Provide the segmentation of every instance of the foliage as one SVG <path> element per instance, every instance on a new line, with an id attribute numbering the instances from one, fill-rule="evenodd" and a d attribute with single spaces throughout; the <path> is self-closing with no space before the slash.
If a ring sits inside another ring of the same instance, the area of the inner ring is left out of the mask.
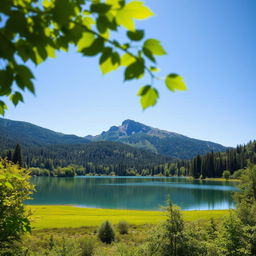
<path id="1" fill-rule="evenodd" d="M 228 170 L 224 170 L 222 175 L 223 179 L 224 177 L 226 181 L 227 180 L 230 178 L 230 171 Z"/>
<path id="2" fill-rule="evenodd" d="M 151 238 L 151 242 L 149 245 L 149 249 L 150 255 L 163 256 L 174 256 L 185 255 L 186 246 L 185 241 L 184 226 L 184 222 L 178 207 L 172 205 L 171 201 L 166 202 L 168 204 L 166 208 L 165 207 L 167 220 L 157 229 L 159 230 L 154 232 Z"/>
<path id="3" fill-rule="evenodd" d="M 255 216 L 256 208 L 256 165 L 250 164 L 248 168 L 244 171 L 241 177 L 241 181 L 239 185 L 240 193 L 236 193 L 235 198 L 237 201 L 237 213 L 239 218 L 244 225 L 244 229 L 246 236 L 246 240 L 248 241 L 248 245 L 251 255 L 256 256 L 256 214 Z"/>
<path id="4" fill-rule="evenodd" d="M 41 206 L 49 218 L 53 218 L 52 217 L 50 208 L 55 209 L 53 214 L 55 218 L 52 223 L 52 226 L 44 226 L 47 230 L 47 236 L 53 234 L 58 237 L 45 240 L 45 230 L 35 230 L 32 237 L 25 238 L 23 247 L 24 254 L 14 253 L 18 256 L 65 255 L 82 255 L 83 248 L 86 248 L 86 255 L 91 255 L 92 247 L 94 256 L 108 255 L 117 256 L 162 256 L 166 255 L 185 256 L 199 256 L 203 255 L 210 256 L 256 256 L 256 230 L 254 220 L 250 218 L 244 219 L 245 212 L 242 204 L 246 202 L 251 211 L 255 213 L 254 205 L 255 201 L 254 195 L 256 170 L 255 166 L 252 165 L 245 170 L 240 185 L 241 189 L 236 196 L 238 210 L 230 210 L 228 215 L 223 219 L 212 219 L 210 213 L 223 212 L 227 213 L 228 211 L 181 211 L 170 203 L 166 206 L 166 217 L 160 212 L 130 211 L 119 210 L 91 209 L 81 209 L 73 207 L 55 206 Z M 131 232 L 124 236 L 118 236 L 115 242 L 107 245 L 95 240 L 96 234 L 95 226 L 96 222 L 91 221 L 93 216 L 99 221 L 100 216 L 103 218 L 113 216 L 112 221 L 117 224 L 120 218 L 128 219 L 131 224 L 134 217 L 134 212 L 143 220 L 148 216 L 147 222 L 154 220 L 165 222 L 153 226 L 148 224 L 140 225 L 130 225 Z M 91 227 L 69 228 L 64 228 L 56 229 L 54 225 L 61 216 L 57 214 L 62 213 L 66 221 L 66 226 L 70 226 L 71 221 L 66 219 L 69 214 L 74 222 L 77 213 L 80 212 L 78 226 L 85 225 L 91 225 Z M 87 224 L 81 220 L 83 215 L 87 220 Z M 207 218 L 202 219 L 202 216 L 207 213 Z M 63 240 L 63 234 L 67 235 Z M 37 206 L 37 213 L 40 209 Z M 41 216 L 34 216 L 38 219 Z M 192 217 L 196 213 L 196 218 Z M 93 239 L 91 244 L 89 239 Z M 68 208 L 67 212 L 64 208 Z"/>
<path id="5" fill-rule="evenodd" d="M 89 239 L 84 237 L 82 239 L 81 237 L 79 241 L 81 250 L 81 256 L 92 256 L 95 249 L 95 241 L 93 239 Z"/>
<path id="6" fill-rule="evenodd" d="M 237 202 L 238 213 L 240 218 L 244 224 L 252 226 L 256 226 L 256 214 L 255 216 L 256 208 L 256 165 L 249 164 L 251 165 L 245 170 L 243 175 L 241 177 L 241 181 L 239 185 L 240 190 L 241 191 L 235 194 L 235 198 Z"/>
<path id="7" fill-rule="evenodd" d="M 236 215 L 236 214 L 231 212 L 229 217 L 227 217 L 224 221 L 222 226 L 222 230 L 221 230 L 217 240 L 220 248 L 221 255 L 226 256 L 239 256 L 250 255 L 246 253 L 246 245 L 245 236 L 242 224 L 240 220 Z"/>
<path id="8" fill-rule="evenodd" d="M 99 229 L 98 234 L 99 239 L 103 242 L 109 244 L 111 244 L 115 239 L 115 233 L 111 225 L 108 221 L 105 221 L 101 226 Z"/>
<path id="9" fill-rule="evenodd" d="M 27 170 L 21 168 L 17 165 L 12 164 L 6 160 L 0 160 L 0 250 L 4 247 L 12 246 L 11 244 L 16 241 L 20 239 L 22 234 L 26 232 L 31 230 L 30 227 L 29 214 L 26 210 L 24 206 L 24 200 L 29 200 L 29 195 L 33 192 L 34 188 L 29 182 L 30 176 Z"/>
<path id="10" fill-rule="evenodd" d="M 19 144 L 17 144 L 14 151 L 12 160 L 14 164 L 19 164 L 17 165 L 22 166 L 23 162 L 22 160 L 21 149 Z"/>
<path id="11" fill-rule="evenodd" d="M 160 156 L 150 152 L 134 148 L 120 143 L 108 142 L 95 142 L 95 143 L 75 145 L 53 145 L 45 147 L 28 147 L 23 148 L 24 165 L 31 169 L 32 175 L 45 176 L 72 177 L 75 175 L 109 175 L 113 174 L 121 176 L 126 175 L 134 175 L 141 174 L 142 170 L 146 170 L 148 174 L 157 174 L 162 170 L 158 165 L 172 160 L 170 157 Z M 10 151 L 8 151 L 2 155 L 5 156 Z"/>
<path id="12" fill-rule="evenodd" d="M 34 94 L 35 90 L 33 82 L 34 76 L 27 63 L 32 62 L 37 66 L 49 58 L 54 58 L 57 51 L 68 51 L 71 45 L 77 46 L 77 51 L 84 56 L 93 56 L 100 55 L 99 64 L 102 73 L 106 74 L 124 65 L 124 80 L 141 79 L 145 73 L 149 74 L 151 84 L 140 94 L 142 107 L 146 108 L 155 104 L 158 98 L 157 90 L 152 87 L 152 80 L 162 80 L 153 73 L 157 70 L 156 57 L 167 54 L 159 41 L 151 38 L 144 40 L 144 30 L 136 30 L 134 20 L 142 20 L 151 17 L 154 13 L 141 1 L 132 1 L 128 2 L 115 0 L 96 1 L 48 0 L 41 1 L 33 0 L 5 0 L 0 9 L 1 24 L 0 31 L 0 58 L 2 65 L 0 72 L 0 96 L 9 96 L 14 106 L 23 101 L 22 91 L 26 89 Z M 165 81 L 167 88 L 173 91 L 186 89 L 181 77 L 175 74 L 168 74 Z M 127 42 L 122 42 L 117 38 L 113 38 L 113 32 L 120 31 L 121 27 L 127 32 Z M 0 114 L 4 114 L 7 107 L 4 101 L 0 101 Z M 14 90 L 16 85 L 19 90 Z"/>
<path id="13" fill-rule="evenodd" d="M 243 146 L 240 145 L 233 149 L 229 149 L 225 152 L 211 152 L 204 155 L 199 155 L 191 160 L 187 161 L 180 161 L 178 166 L 184 166 L 188 173 L 195 178 L 199 178 L 200 176 L 204 178 L 208 177 L 222 177 L 223 171 L 228 170 L 230 171 L 230 178 L 239 178 L 244 172 L 244 168 L 248 167 L 248 163 L 256 164 L 256 141 L 252 141 L 247 144 Z"/>
<path id="14" fill-rule="evenodd" d="M 117 224 L 117 228 L 120 234 L 128 234 L 129 225 L 128 224 L 126 221 L 121 221 Z"/>
<path id="15" fill-rule="evenodd" d="M 70 165 L 68 166 L 63 168 L 59 167 L 58 168 L 53 170 L 52 174 L 53 176 L 64 177 L 74 177 L 76 174 L 76 167 L 74 165 Z"/>

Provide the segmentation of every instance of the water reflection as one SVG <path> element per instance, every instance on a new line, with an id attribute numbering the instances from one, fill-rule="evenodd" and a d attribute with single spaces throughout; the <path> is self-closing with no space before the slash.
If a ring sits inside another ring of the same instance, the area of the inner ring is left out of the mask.
<path id="1" fill-rule="evenodd" d="M 87 207 L 103 208 L 124 209 L 159 210 L 161 205 L 163 205 L 167 197 L 170 196 L 173 202 L 181 207 L 182 209 L 189 210 L 224 209 L 234 208 L 234 203 L 232 199 L 232 192 L 236 190 L 235 184 L 231 182 L 195 181 L 184 178 L 141 177 L 85 177 L 65 178 L 43 177 L 33 177 L 32 182 L 36 185 L 37 191 L 33 196 L 34 200 L 27 202 L 30 204 L 69 204 Z"/>

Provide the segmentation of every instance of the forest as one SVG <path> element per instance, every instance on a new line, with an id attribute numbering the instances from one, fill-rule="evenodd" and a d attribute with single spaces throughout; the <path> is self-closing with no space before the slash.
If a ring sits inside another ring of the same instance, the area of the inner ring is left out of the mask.
<path id="1" fill-rule="evenodd" d="M 211 152 L 204 155 L 199 155 L 190 160 L 181 160 L 159 155 L 143 150 L 130 147 L 121 143 L 108 142 L 104 142 L 95 142 L 94 144 L 64 145 L 53 145 L 45 147 L 25 147 L 23 150 L 19 144 L 13 149 L 2 151 L 2 157 L 17 163 L 18 161 L 23 167 L 30 168 L 32 175 L 43 176 L 57 176 L 94 175 L 106 175 L 129 176 L 141 175 L 144 176 L 150 175 L 177 176 L 190 176 L 201 179 L 222 177 L 224 171 L 228 171 L 230 176 L 234 178 L 239 178 L 243 169 L 247 167 L 250 162 L 256 164 L 256 140 L 245 145 L 240 145 L 233 149 L 229 149 L 225 152 Z"/>

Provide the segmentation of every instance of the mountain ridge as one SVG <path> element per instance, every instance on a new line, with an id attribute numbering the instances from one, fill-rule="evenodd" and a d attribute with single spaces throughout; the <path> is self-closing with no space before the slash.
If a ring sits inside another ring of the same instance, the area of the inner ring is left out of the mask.
<path id="1" fill-rule="evenodd" d="M 112 126 L 108 131 L 104 131 L 100 134 L 95 136 L 88 135 L 90 136 L 81 137 L 74 135 L 69 135 L 53 131 L 27 122 L 10 120 L 8 119 L 0 118 L 0 139 L 5 148 L 0 145 L 0 149 L 10 148 L 18 143 L 24 146 L 40 146 L 72 144 L 85 144 L 100 141 L 107 141 L 123 143 L 136 148 L 153 152 L 153 153 L 173 158 L 186 159 L 190 159 L 197 155 L 202 155 L 212 151 L 216 152 L 224 151 L 228 148 L 219 144 L 208 141 L 198 140 L 173 132 L 171 132 L 152 127 L 129 119 L 123 121 L 120 126 Z"/>
<path id="2" fill-rule="evenodd" d="M 171 132 L 151 127 L 147 125 L 128 119 L 124 120 L 120 126 L 112 126 L 108 131 L 104 131 L 100 134 L 95 136 L 89 135 L 84 137 L 91 141 L 116 141 L 120 142 L 139 148 L 146 149 L 158 154 L 165 155 L 177 158 L 188 159 L 193 157 L 198 154 L 205 154 L 212 151 L 214 152 L 219 151 L 224 151 L 228 148 L 220 144 L 209 141 L 205 141 L 192 138 L 173 132 Z"/>
<path id="3" fill-rule="evenodd" d="M 68 135 L 63 133 L 52 131 L 52 130 L 35 125 L 28 122 L 11 120 L 10 119 L 0 118 L 0 137 L 4 137 L 4 138 L 19 144 L 25 145 L 40 146 L 44 146 L 54 144 L 82 144 L 90 142 L 86 139 L 72 134 Z"/>

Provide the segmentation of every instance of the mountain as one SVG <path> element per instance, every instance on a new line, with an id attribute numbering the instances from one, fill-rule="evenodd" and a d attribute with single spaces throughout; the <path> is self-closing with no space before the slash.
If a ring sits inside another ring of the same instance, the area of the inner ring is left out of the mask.
<path id="1" fill-rule="evenodd" d="M 101 142 L 92 142 L 84 138 L 73 135 L 67 135 L 49 130 L 26 122 L 14 121 L 6 119 L 0 118 L 0 156 L 6 157 L 9 150 L 13 151 L 14 148 L 17 143 L 21 144 L 23 162 L 24 166 L 45 168 L 51 170 L 54 168 L 63 167 L 73 164 L 81 166 L 85 170 L 89 172 L 95 172 L 104 174 L 114 172 L 119 175 L 126 175 L 130 173 L 130 170 L 135 168 L 136 173 L 141 173 L 145 168 L 152 173 L 157 171 L 156 166 L 170 162 L 174 159 L 156 154 L 152 152 L 137 148 L 132 147 L 119 142 L 99 141 Z"/>
<path id="2" fill-rule="evenodd" d="M 199 154 L 202 155 L 212 151 L 215 152 L 220 151 L 224 151 L 228 148 L 219 144 L 207 141 L 200 140 L 187 137 L 174 132 L 170 132 L 151 127 L 132 120 L 126 120 L 119 126 L 113 126 L 107 131 L 95 136 L 85 136 L 85 139 L 92 141 L 110 141 L 121 142 L 137 148 L 149 150 L 155 153 L 181 159 L 189 159 Z"/>
<path id="3" fill-rule="evenodd" d="M 8 147 L 12 147 L 18 143 L 24 146 L 43 146 L 55 144 L 82 144 L 90 142 L 87 139 L 73 135 L 67 135 L 60 133 L 47 129 L 25 122 L 8 120 L 9 119 L 0 118 L 0 139 L 1 143 L 0 148 L 2 144 L 6 144 Z"/>

